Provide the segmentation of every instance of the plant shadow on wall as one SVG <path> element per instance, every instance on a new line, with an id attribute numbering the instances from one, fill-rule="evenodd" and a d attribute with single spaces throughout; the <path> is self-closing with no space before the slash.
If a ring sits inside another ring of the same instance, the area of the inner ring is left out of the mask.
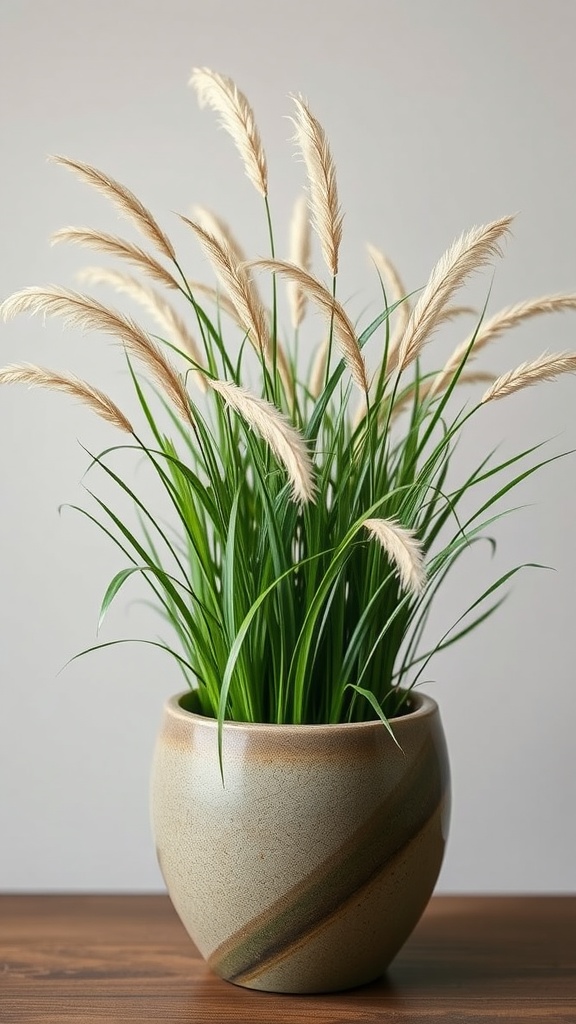
<path id="1" fill-rule="evenodd" d="M 260 723 L 338 723 L 380 718 L 391 733 L 390 721 L 410 710 L 411 694 L 433 656 L 487 619 L 500 606 L 502 589 L 521 567 L 513 566 L 487 588 L 430 651 L 421 648 L 430 608 L 447 574 L 507 510 L 504 506 L 512 489 L 546 463 L 535 445 L 499 463 L 490 453 L 457 484 L 448 475 L 459 433 L 488 412 L 484 407 L 529 386 L 576 370 L 575 352 L 549 352 L 497 378 L 474 369 L 474 358 L 503 332 L 541 314 L 576 308 L 576 294 L 545 296 L 481 317 L 444 366 L 424 373 L 420 358 L 424 347 L 446 322 L 471 312 L 453 299 L 470 275 L 497 258 L 512 221 L 508 216 L 462 234 L 439 260 L 424 288 L 409 296 L 393 264 L 380 250 L 369 247 L 381 312 L 367 324 L 354 324 L 336 294 L 343 224 L 335 168 L 325 132 L 302 98 L 293 96 L 295 140 L 306 165 L 309 196 L 297 199 L 292 219 L 290 259 L 277 259 L 269 202 L 266 158 L 250 105 L 229 79 L 201 68 L 191 78 L 202 105 L 215 109 L 237 146 L 250 182 L 261 195 L 270 241 L 270 257 L 249 261 L 228 226 L 207 209 L 182 219 L 206 255 L 214 280 L 208 284 L 190 279 L 168 236 L 143 204 L 123 185 L 91 166 L 61 156 L 54 159 L 110 199 L 143 235 L 143 245 L 89 228 L 65 227 L 54 238 L 116 258 L 116 267 L 89 267 L 80 274 L 86 285 L 110 287 L 139 304 L 157 325 L 153 333 L 93 296 L 53 287 L 27 287 L 2 303 L 4 319 L 26 312 L 62 317 L 69 327 L 110 335 L 123 347 L 141 412 L 141 423 L 135 427 L 110 397 L 78 378 L 26 363 L 2 368 L 0 382 L 59 389 L 80 399 L 130 438 L 94 457 L 98 467 L 135 505 L 141 530 L 137 534 L 110 505 L 95 495 L 95 510 L 83 512 L 119 546 L 126 564 L 111 581 L 103 600 L 101 619 L 122 587 L 136 574 L 144 578 L 172 636 L 158 644 L 176 659 L 196 697 L 198 712 L 218 719 L 220 752 L 223 720 Z M 174 512 L 172 525 L 165 527 L 114 466 L 118 454 L 127 451 L 146 457 Z M 308 306 L 315 307 L 324 325 L 311 361 L 298 348 L 299 331 Z M 327 273 L 325 282 L 311 271 L 311 230 L 317 233 Z M 279 324 L 277 294 L 280 282 L 288 284 L 291 330 Z M 461 518 L 460 507 L 478 492 L 484 495 L 473 512 Z M 465 398 L 464 386 L 485 385 L 481 398 Z"/>

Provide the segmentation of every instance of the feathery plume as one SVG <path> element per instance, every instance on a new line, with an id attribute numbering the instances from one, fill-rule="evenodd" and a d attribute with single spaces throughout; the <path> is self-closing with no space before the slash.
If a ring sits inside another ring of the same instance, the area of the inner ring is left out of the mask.
<path id="1" fill-rule="evenodd" d="M 494 380 L 494 374 L 486 371 L 463 371 L 460 375 L 457 382 L 457 386 L 464 385 L 471 385 L 479 383 L 484 383 Z M 409 404 L 413 401 L 416 391 L 416 384 L 411 384 L 395 401 L 391 419 L 395 419 L 398 414 Z M 421 382 L 418 389 L 418 401 L 422 402 L 436 394 L 434 387 L 435 378 L 431 381 Z"/>
<path id="2" fill-rule="evenodd" d="M 417 595 L 423 591 L 426 581 L 426 574 L 421 542 L 417 539 L 415 531 L 401 526 L 396 520 L 388 519 L 373 518 L 364 520 L 363 525 L 372 537 L 378 540 L 387 555 L 396 568 L 402 588 L 406 590 L 410 590 Z"/>
<path id="3" fill-rule="evenodd" d="M 135 322 L 119 313 L 104 306 L 92 298 L 76 292 L 50 287 L 44 288 L 30 287 L 17 292 L 3 302 L 0 308 L 0 315 L 5 321 L 23 312 L 48 316 L 61 316 L 66 326 L 89 330 L 101 331 L 120 340 L 129 352 L 135 355 L 148 369 L 154 378 L 164 389 L 183 418 L 192 423 L 188 396 L 180 378 L 162 351 Z"/>
<path id="4" fill-rule="evenodd" d="M 568 351 L 557 353 L 545 352 L 535 360 L 522 363 L 515 369 L 504 374 L 497 378 L 483 396 L 481 400 L 482 404 L 505 397 L 517 391 L 544 381 L 552 380 L 565 373 L 576 373 L 576 353 Z"/>
<path id="5" fill-rule="evenodd" d="M 329 340 L 327 337 L 317 348 L 310 372 L 308 390 L 313 398 L 318 398 L 323 388 L 325 379 L 329 345 Z M 361 405 L 364 413 L 366 409 L 366 404 L 364 400 Z"/>
<path id="6" fill-rule="evenodd" d="M 229 251 L 231 255 L 231 261 L 236 266 L 247 264 L 247 257 L 245 251 L 227 223 L 212 211 L 200 206 L 194 206 L 195 221 L 206 233 L 214 237 L 221 246 Z M 247 275 L 250 279 L 253 289 L 258 300 L 262 303 L 256 284 L 247 270 Z M 229 304 L 233 313 L 233 317 L 239 325 L 243 326 L 233 305 Z M 264 310 L 267 318 L 268 311 Z"/>
<path id="7" fill-rule="evenodd" d="M 471 335 L 455 349 L 442 371 L 438 374 L 434 389 L 434 393 L 444 389 L 468 353 L 468 363 L 490 342 L 508 330 L 533 317 L 554 312 L 576 309 L 576 294 L 561 294 L 545 296 L 517 303 L 503 309 L 479 326 L 475 336 Z"/>
<path id="8" fill-rule="evenodd" d="M 310 272 L 311 258 L 311 242 L 310 223 L 306 198 L 302 195 L 295 201 L 290 227 L 290 262 L 299 267 L 306 272 Z M 288 281 L 288 297 L 293 328 L 298 329 L 304 317 L 307 303 L 305 294 L 299 284 L 294 281 Z"/>
<path id="9" fill-rule="evenodd" d="M 401 302 L 395 311 L 397 319 L 397 329 L 403 331 L 406 327 L 410 316 L 411 308 L 410 300 L 406 298 L 406 290 L 401 278 L 395 266 L 383 252 L 371 244 L 367 244 L 367 250 L 370 257 L 384 283 L 390 305 Z"/>
<path id="10" fill-rule="evenodd" d="M 475 338 L 473 351 L 475 353 L 485 346 L 488 342 L 496 338 L 509 329 L 527 320 L 540 315 L 576 309 L 576 294 L 568 293 L 569 294 L 548 295 L 538 298 L 517 303 L 503 309 L 481 324 Z"/>
<path id="11" fill-rule="evenodd" d="M 0 368 L 0 384 L 25 384 L 31 387 L 41 387 L 64 392 L 83 401 L 100 417 L 127 433 L 133 433 L 133 429 L 130 423 L 115 403 L 103 392 L 74 376 L 63 376 L 43 367 L 30 364 L 13 364 Z"/>
<path id="12" fill-rule="evenodd" d="M 323 128 L 301 96 L 291 96 L 297 109 L 293 121 L 296 131 L 295 139 L 302 153 L 306 166 L 310 192 L 309 203 L 314 228 L 318 236 L 323 256 L 330 272 L 334 277 L 338 272 L 338 259 L 342 233 L 343 216 L 339 202 L 335 167 L 326 135 Z"/>
<path id="13" fill-rule="evenodd" d="M 357 386 L 366 394 L 369 388 L 365 363 L 355 333 L 354 328 L 343 307 L 317 279 L 289 262 L 270 259 L 253 260 L 250 265 L 277 273 L 291 280 L 296 281 L 313 300 L 328 321 L 333 322 L 335 338 L 342 352 L 343 357 Z"/>
<path id="14" fill-rule="evenodd" d="M 248 332 L 251 341 L 255 349 L 267 357 L 269 349 L 269 339 L 266 321 L 266 312 L 252 281 L 245 264 L 238 264 L 230 248 L 196 223 L 181 214 L 181 219 L 194 231 L 213 268 L 229 294 L 244 330 Z"/>
<path id="15" fill-rule="evenodd" d="M 442 323 L 452 322 L 463 315 L 470 315 L 478 317 L 478 311 L 473 307 L 452 305 L 445 308 L 439 315 L 435 325 L 436 330 Z M 433 382 L 429 385 L 429 393 L 434 394 L 445 389 L 454 372 L 447 372 L 446 366 L 437 376 Z"/>
<path id="16" fill-rule="evenodd" d="M 232 274 L 230 281 L 226 281 L 221 271 L 216 268 L 220 278 L 234 296 L 230 283 L 234 279 L 238 307 L 212 289 L 192 284 L 192 288 L 207 294 L 211 292 L 221 306 L 244 331 L 249 327 L 249 317 L 254 326 L 251 336 L 257 332 L 266 346 L 265 355 L 269 366 L 271 362 L 271 357 L 266 326 L 268 313 L 262 301 L 255 283 L 248 269 L 245 253 L 226 223 L 210 211 L 200 207 L 194 207 L 199 223 L 206 236 L 213 238 L 220 247 L 223 259 L 227 259 L 229 270 Z M 281 345 L 277 341 L 277 368 L 287 397 L 292 401 L 294 397 L 294 383 L 286 355 Z M 187 222 L 191 227 L 193 222 Z M 213 261 L 209 251 L 209 258 Z"/>
<path id="17" fill-rule="evenodd" d="M 282 383 L 287 398 L 292 406 L 295 398 L 295 384 L 294 377 L 291 371 L 289 362 L 285 350 L 277 338 L 276 347 L 276 363 L 277 371 Z M 272 353 L 269 351 L 267 359 L 268 366 L 272 368 Z"/>
<path id="18" fill-rule="evenodd" d="M 170 260 L 175 261 L 176 257 L 172 244 L 160 227 L 149 210 L 142 203 L 130 190 L 100 170 L 87 164 L 61 156 L 52 156 L 52 161 L 69 169 L 84 181 L 96 189 L 114 203 L 120 212 L 132 220 L 145 237 L 152 241 L 161 253 Z"/>
<path id="19" fill-rule="evenodd" d="M 181 286 L 170 272 L 163 267 L 161 263 L 140 247 L 119 237 L 102 232 L 86 227 L 76 227 L 72 226 L 57 230 L 51 237 L 51 244 L 57 244 L 65 242 L 81 245 L 126 261 L 142 270 L 150 277 L 170 289 L 179 290 Z"/>
<path id="20" fill-rule="evenodd" d="M 443 323 L 452 322 L 460 317 L 460 316 L 469 315 L 478 317 L 478 310 L 474 307 L 462 305 L 454 305 L 448 306 L 441 313 L 437 322 L 437 326 Z"/>
<path id="21" fill-rule="evenodd" d="M 304 503 L 313 500 L 315 490 L 312 462 L 303 437 L 290 423 L 286 416 L 269 402 L 254 395 L 245 389 L 229 381 L 210 379 L 209 386 L 223 397 L 225 402 L 240 415 L 253 430 L 267 442 L 276 457 L 285 467 L 292 485 L 293 496 L 296 501 Z"/>
<path id="22" fill-rule="evenodd" d="M 172 306 L 156 291 L 129 275 L 103 267 L 87 267 L 80 271 L 77 276 L 83 282 L 91 285 L 108 284 L 118 292 L 126 295 L 142 306 L 159 326 L 167 334 L 167 338 L 183 352 L 189 355 L 195 364 L 204 365 L 203 357 L 195 339 L 189 331 L 184 321 Z M 201 390 L 206 391 L 205 375 L 192 371 Z"/>
<path id="23" fill-rule="evenodd" d="M 486 225 L 473 228 L 454 242 L 436 265 L 425 288 L 411 314 L 409 322 L 397 352 L 396 364 L 388 367 L 389 372 L 397 367 L 402 371 L 418 357 L 425 343 L 436 328 L 449 300 L 457 289 L 471 273 L 481 268 L 494 256 L 501 253 L 499 243 L 510 227 L 512 217 L 505 217 Z"/>
<path id="24" fill-rule="evenodd" d="M 369 243 L 367 249 L 369 255 L 387 290 L 388 305 L 392 305 L 401 301 L 400 305 L 394 310 L 395 325 L 389 336 L 386 364 L 381 366 L 379 378 L 396 365 L 398 349 L 408 323 L 412 307 L 410 301 L 406 296 L 406 289 L 394 265 L 383 252 Z M 358 423 L 362 418 L 362 411 L 358 409 Z"/>
<path id="25" fill-rule="evenodd" d="M 241 245 L 228 224 L 215 213 L 201 206 L 194 206 L 193 211 L 195 222 L 206 232 L 214 237 L 222 245 L 228 248 L 237 264 L 246 263 L 247 257 Z"/>
<path id="26" fill-rule="evenodd" d="M 194 68 L 189 83 L 195 88 L 201 108 L 208 106 L 219 114 L 222 125 L 231 136 L 242 158 L 247 176 L 260 194 L 266 199 L 268 188 L 266 159 L 253 111 L 246 97 L 237 87 L 231 79 L 207 68 Z"/>

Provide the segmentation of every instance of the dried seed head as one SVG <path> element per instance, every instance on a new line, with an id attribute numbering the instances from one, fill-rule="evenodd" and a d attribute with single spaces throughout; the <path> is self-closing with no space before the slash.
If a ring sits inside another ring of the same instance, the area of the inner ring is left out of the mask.
<path id="1" fill-rule="evenodd" d="M 232 80 L 207 68 L 195 68 L 192 73 L 190 83 L 196 90 L 200 106 L 208 106 L 220 115 L 221 124 L 231 136 L 244 163 L 246 174 L 256 189 L 263 197 L 267 196 L 268 188 L 266 159 L 253 111 L 245 95 L 240 91 Z"/>
<path id="2" fill-rule="evenodd" d="M 576 309 L 576 294 L 562 294 L 545 296 L 532 300 L 524 301 L 505 308 L 481 324 L 476 333 L 471 335 L 455 349 L 442 371 L 438 374 L 434 389 L 435 393 L 445 388 L 466 357 L 469 363 L 489 343 L 500 336 L 506 331 L 528 320 L 540 315 Z"/>
<path id="3" fill-rule="evenodd" d="M 31 387 L 40 387 L 64 392 L 79 399 L 86 404 L 99 416 L 119 429 L 128 433 L 133 433 L 133 429 L 129 421 L 114 402 L 102 391 L 71 375 L 65 376 L 58 374 L 51 370 L 31 364 L 13 364 L 0 369 L 0 384 L 25 384 Z"/>
<path id="4" fill-rule="evenodd" d="M 484 226 L 474 228 L 454 242 L 435 267 L 427 284 L 412 312 L 405 332 L 398 349 L 396 365 L 389 365 L 389 372 L 397 367 L 402 371 L 418 357 L 425 343 L 441 321 L 445 308 L 456 290 L 470 274 L 484 266 L 493 257 L 500 254 L 500 240 L 509 230 L 512 217 L 506 217 Z"/>
<path id="5" fill-rule="evenodd" d="M 484 403 L 506 397 L 515 392 L 542 382 L 552 380 L 565 373 L 576 373 L 576 352 L 565 351 L 558 353 L 545 352 L 534 361 L 521 363 L 517 368 L 498 377 L 482 397 L 481 402 Z"/>
<path id="6" fill-rule="evenodd" d="M 311 256 L 311 241 L 310 222 L 308 214 L 308 206 L 305 196 L 299 196 L 295 203 L 290 228 L 290 262 L 299 267 L 306 272 L 310 272 Z M 294 281 L 288 281 L 288 297 L 293 328 L 298 329 L 305 315 L 307 300 L 306 294 L 298 283 Z"/>
<path id="7" fill-rule="evenodd" d="M 338 273 L 339 248 L 341 243 L 343 217 L 339 202 L 335 166 L 324 129 L 312 113 L 301 96 L 292 96 L 297 111 L 293 120 L 296 131 L 295 139 L 302 153 L 306 166 L 309 185 L 309 202 L 313 225 L 318 236 L 323 256 L 330 273 L 334 276 Z"/>
<path id="8" fill-rule="evenodd" d="M 225 402 L 238 413 L 255 432 L 267 442 L 276 457 L 285 467 L 291 482 L 294 500 L 303 504 L 313 500 L 315 489 L 312 461 L 304 438 L 290 423 L 285 415 L 269 402 L 254 395 L 245 389 L 231 382 L 211 379 L 209 383 L 211 388 L 222 396 Z"/>
<path id="9" fill-rule="evenodd" d="M 277 340 L 276 347 L 276 361 L 277 371 L 283 386 L 285 395 L 290 405 L 293 405 L 295 397 L 295 382 L 288 358 L 284 349 L 279 340 Z M 272 369 L 273 357 L 271 350 L 268 355 L 267 361 L 268 367 Z"/>
<path id="10" fill-rule="evenodd" d="M 298 283 L 306 293 L 316 304 L 329 323 L 333 323 L 334 334 L 344 359 L 357 386 L 366 394 L 369 387 L 364 359 L 352 324 L 343 307 L 317 279 L 289 262 L 274 260 L 255 260 L 250 265 L 271 271 Z"/>
<path id="11" fill-rule="evenodd" d="M 411 313 L 411 303 L 406 297 L 407 293 L 401 278 L 395 266 L 385 254 L 379 249 L 368 243 L 367 251 L 382 280 L 387 293 L 388 305 L 400 304 L 395 311 L 396 325 L 394 333 L 401 336 L 406 328 Z M 391 343 L 394 336 L 392 334 Z"/>
<path id="12" fill-rule="evenodd" d="M 324 386 L 329 346 L 329 340 L 327 337 L 317 348 L 311 368 L 308 389 L 312 397 L 316 399 L 320 394 Z M 363 401 L 362 407 L 365 412 L 366 405 Z"/>
<path id="13" fill-rule="evenodd" d="M 471 385 L 479 383 L 485 383 L 494 379 L 494 375 L 486 371 L 465 371 L 460 374 L 457 382 L 457 386 L 464 385 Z M 400 394 L 395 401 L 392 413 L 392 419 L 394 419 L 414 400 L 416 392 L 416 385 L 414 382 Z M 418 401 L 422 402 L 436 394 L 434 386 L 437 378 L 435 378 L 431 381 L 420 382 L 418 389 Z"/>
<path id="14" fill-rule="evenodd" d="M 181 415 L 188 423 L 192 422 L 188 396 L 180 378 L 161 350 L 134 321 L 103 305 L 92 298 L 79 293 L 53 287 L 42 288 L 30 287 L 16 293 L 4 301 L 0 307 L 0 316 L 7 320 L 23 312 L 62 317 L 67 326 L 106 333 L 121 341 L 129 352 L 137 357 L 148 369 L 154 378 L 165 391 Z"/>
<path id="15" fill-rule="evenodd" d="M 212 211 L 200 206 L 195 206 L 193 209 L 195 223 L 199 224 L 204 231 L 216 238 L 218 242 L 229 250 L 233 256 L 237 264 L 245 263 L 247 259 L 246 255 L 241 245 L 229 226 L 225 221 Z"/>
<path id="16" fill-rule="evenodd" d="M 266 357 L 270 348 L 266 313 L 249 274 L 246 265 L 237 263 L 230 248 L 200 226 L 181 214 L 181 219 L 192 229 L 198 238 L 214 270 L 229 294 L 243 328 L 249 335 L 250 340 L 255 348 Z"/>
<path id="17" fill-rule="evenodd" d="M 165 257 L 172 261 L 176 259 L 175 252 L 171 242 L 159 226 L 151 213 L 130 190 L 100 170 L 84 163 L 60 156 L 50 158 L 58 164 L 71 170 L 84 181 L 95 188 L 113 202 L 119 210 L 135 224 L 145 237 L 151 241 Z"/>
<path id="18" fill-rule="evenodd" d="M 396 569 L 403 589 L 410 590 L 418 596 L 423 590 L 426 582 L 426 574 L 423 555 L 422 546 L 414 531 L 401 526 L 396 520 L 375 518 L 365 520 L 364 526 L 372 537 L 378 540 Z"/>
<path id="19" fill-rule="evenodd" d="M 126 261 L 144 271 L 148 276 L 172 290 L 179 290 L 181 286 L 169 271 L 164 268 L 161 263 L 140 247 L 118 237 L 86 227 L 67 227 L 57 231 L 52 235 L 51 243 L 68 242 L 81 245 Z"/>
<path id="20" fill-rule="evenodd" d="M 197 343 L 184 321 L 172 306 L 154 289 L 146 286 L 129 275 L 102 267 L 88 267 L 79 272 L 78 278 L 89 285 L 108 284 L 118 292 L 127 295 L 143 307 L 166 334 L 166 338 L 192 359 L 194 363 L 200 366 L 204 365 L 204 359 Z M 206 382 L 203 374 L 193 371 L 196 382 L 202 392 L 206 392 Z"/>
<path id="21" fill-rule="evenodd" d="M 393 305 L 398 302 L 402 303 L 394 310 L 395 328 L 390 332 L 386 357 L 386 363 L 381 366 L 380 375 L 384 375 L 397 364 L 398 349 L 409 321 L 411 310 L 410 300 L 406 296 L 406 290 L 395 266 L 382 251 L 368 243 L 367 251 L 385 287 L 388 305 Z"/>
<path id="22" fill-rule="evenodd" d="M 480 325 L 474 341 L 473 351 L 474 355 L 490 341 L 498 337 L 507 330 L 537 316 L 552 313 L 576 309 L 576 294 L 547 295 L 538 298 L 517 303 L 501 310 Z"/>

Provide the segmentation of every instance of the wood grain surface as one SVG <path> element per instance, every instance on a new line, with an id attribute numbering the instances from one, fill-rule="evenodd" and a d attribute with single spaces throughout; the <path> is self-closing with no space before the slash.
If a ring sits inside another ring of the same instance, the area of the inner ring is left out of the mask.
<path id="1" fill-rule="evenodd" d="M 156 1022 L 263 1024 L 410 1022 L 459 1022 L 525 1021 L 576 1024 L 576 897 L 435 897 L 413 935 L 381 981 L 361 989 L 330 996 L 280 996 L 240 989 L 213 976 L 187 937 L 166 896 L 32 896 L 0 895 L 0 1020 L 2 1024 Z"/>

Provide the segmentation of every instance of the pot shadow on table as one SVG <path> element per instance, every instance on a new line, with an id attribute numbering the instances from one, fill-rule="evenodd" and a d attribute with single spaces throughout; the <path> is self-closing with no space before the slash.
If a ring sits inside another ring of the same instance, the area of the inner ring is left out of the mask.
<path id="1" fill-rule="evenodd" d="M 492 992 L 491 981 L 494 986 L 494 993 L 499 990 L 502 982 L 510 979 L 510 964 L 482 964 L 457 962 L 457 952 L 449 962 L 436 961 L 432 963 L 427 959 L 413 955 L 408 958 L 400 954 L 384 975 L 372 983 L 340 992 L 299 995 L 256 991 L 215 978 L 207 966 L 203 965 L 203 975 L 195 980 L 194 997 L 213 997 L 215 984 L 221 986 L 228 999 L 250 997 L 258 1001 L 266 997 L 281 998 L 288 1000 L 334 1001 L 341 1007 L 348 1000 L 355 1005 L 361 999 L 378 997 L 388 1004 L 412 996 L 420 997 L 430 994 L 450 994 L 452 998 L 456 989 L 465 989 L 467 996 L 477 994 L 487 998 Z M 533 969 L 524 963 L 512 972 L 515 978 L 521 976 L 527 979 L 533 976 Z"/>
<path id="2" fill-rule="evenodd" d="M 536 898 L 526 904 L 521 914 L 509 919 L 502 914 L 502 901 L 487 899 L 482 919 L 478 918 L 464 900 L 454 898 L 432 907 L 382 978 L 369 985 L 339 993 L 299 996 L 257 992 L 237 987 L 214 977 L 204 964 L 196 979 L 189 1021 L 196 1021 L 203 1002 L 214 1004 L 217 987 L 222 1000 L 220 1021 L 251 1022 L 269 1020 L 295 1022 L 313 1020 L 328 1024 L 345 1024 L 357 1020 L 368 1022 L 381 1020 L 382 1011 L 390 1011 L 397 1020 L 428 1019 L 429 1007 L 445 1008 L 450 1020 L 470 1020 L 469 1013 L 482 1007 L 489 1012 L 490 1005 L 513 997 L 517 1005 L 529 1006 L 546 996 L 551 970 L 557 979 L 563 996 L 576 1001 L 574 958 L 566 944 L 567 931 L 558 927 L 558 918 L 543 919 Z"/>
<path id="3" fill-rule="evenodd" d="M 455 1020 L 464 1021 L 464 1012 L 459 1013 L 460 995 L 461 990 L 462 1010 L 477 993 L 470 990 L 465 978 L 460 973 L 456 978 L 447 967 L 442 977 L 439 972 L 420 971 L 417 962 L 411 965 L 407 977 L 404 963 L 399 963 L 380 979 L 368 985 L 342 992 L 308 995 L 279 994 L 255 991 L 239 987 L 212 976 L 208 968 L 204 966 L 204 973 L 196 979 L 186 1019 L 195 1024 L 203 1019 L 203 1009 L 212 1014 L 218 1001 L 218 1019 L 221 1024 L 255 1024 L 273 1021 L 277 1024 L 308 1024 L 313 1021 L 319 1024 L 349 1024 L 356 1021 L 371 1024 L 381 1021 L 383 1012 L 391 1014 L 394 1020 L 421 1020 L 421 1011 L 432 1004 L 438 1005 L 449 1004 Z M 489 990 L 483 989 L 483 997 L 489 1000 Z"/>

